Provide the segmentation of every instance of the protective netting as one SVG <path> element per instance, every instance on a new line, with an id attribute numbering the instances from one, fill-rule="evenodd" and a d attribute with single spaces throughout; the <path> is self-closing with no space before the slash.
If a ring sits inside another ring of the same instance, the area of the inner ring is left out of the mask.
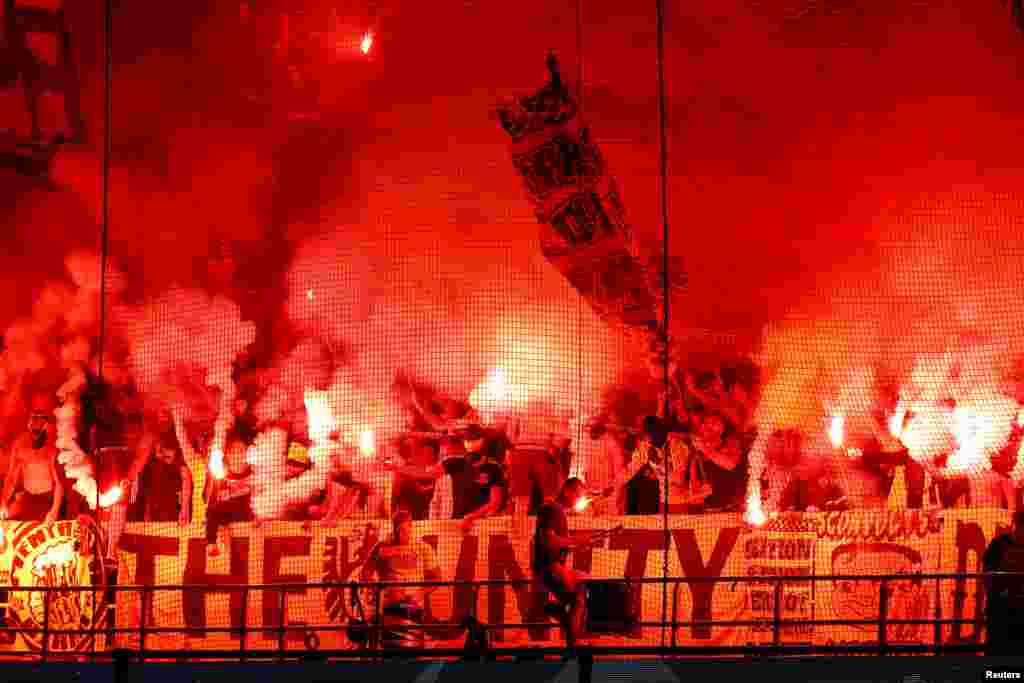
<path id="1" fill-rule="evenodd" d="M 102 636 L 63 635 L 45 646 L 54 652 L 123 646 L 162 649 L 346 649 L 362 644 L 348 624 L 382 620 L 384 642 L 429 647 L 461 646 L 473 618 L 504 644 L 561 643 L 532 540 L 544 500 L 563 494 L 572 534 L 596 538 L 572 550 L 568 565 L 596 580 L 586 600 L 589 642 L 646 645 L 877 642 L 876 623 L 772 625 L 774 620 L 874 620 L 882 610 L 889 620 L 976 619 L 970 624 L 889 624 L 889 643 L 977 641 L 982 607 L 978 583 L 914 575 L 977 571 L 987 544 L 1008 527 L 1024 475 L 1024 319 L 1017 296 L 1024 281 L 1024 206 L 1016 190 L 1018 88 L 1011 59 L 1024 47 L 997 6 L 954 11 L 946 3 L 906 2 L 875 16 L 842 3 L 752 3 L 666 11 L 670 234 L 661 231 L 653 16 L 543 2 L 387 8 L 383 2 L 333 11 L 305 2 L 241 3 L 217 14 L 136 6 L 114 13 L 113 117 L 105 121 L 101 4 L 5 2 L 0 83 L 0 193 L 9 229 L 0 239 L 7 295 L 0 299 L 0 474 L 4 474 L 0 583 L 8 649 L 43 649 L 32 628 L 97 628 Z M 45 607 L 36 588 L 85 585 L 99 593 L 62 593 Z M 374 582 L 465 582 L 426 592 Z M 809 577 L 777 584 L 745 577 Z M 105 160 L 110 193 L 98 193 Z M 109 584 L 146 587 L 113 594 Z"/>

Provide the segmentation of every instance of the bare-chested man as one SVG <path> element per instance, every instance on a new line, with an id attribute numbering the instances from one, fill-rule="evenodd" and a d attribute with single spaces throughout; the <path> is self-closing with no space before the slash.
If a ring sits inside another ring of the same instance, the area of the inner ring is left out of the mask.
<path id="1" fill-rule="evenodd" d="M 0 497 L 0 517 L 14 520 L 52 522 L 57 520 L 63 498 L 63 491 L 56 469 L 55 430 L 51 428 L 54 418 L 55 399 L 42 394 L 33 398 L 30 407 L 30 414 L 27 432 L 16 439 L 11 450 L 10 465 Z"/>

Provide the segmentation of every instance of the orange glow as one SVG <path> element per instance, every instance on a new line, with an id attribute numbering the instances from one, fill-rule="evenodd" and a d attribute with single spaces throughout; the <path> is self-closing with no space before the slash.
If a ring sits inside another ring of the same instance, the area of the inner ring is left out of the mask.
<path id="1" fill-rule="evenodd" d="M 306 296 L 308 300 L 312 301 L 314 298 L 314 290 L 310 289 L 306 291 Z"/>
<path id="2" fill-rule="evenodd" d="M 843 445 L 845 428 L 845 418 L 841 416 L 833 416 L 830 421 L 829 429 L 828 430 L 829 438 L 834 448 L 839 448 Z"/>
<path id="3" fill-rule="evenodd" d="M 227 475 L 224 460 L 224 453 L 219 449 L 214 449 L 209 460 L 209 470 L 215 480 L 223 480 Z"/>
<path id="4" fill-rule="evenodd" d="M 899 439 L 902 435 L 906 413 L 906 409 L 899 405 L 889 420 L 888 427 L 890 433 L 894 438 Z"/>
<path id="5" fill-rule="evenodd" d="M 376 452 L 375 439 L 375 434 L 373 430 L 369 429 L 365 429 L 360 433 L 359 445 L 360 453 L 365 456 L 372 456 Z"/>
<path id="6" fill-rule="evenodd" d="M 307 390 L 304 395 L 304 401 L 307 412 L 308 433 L 311 440 L 316 443 L 328 440 L 329 436 L 336 428 L 337 424 L 331 409 L 328 396 L 326 392 Z"/>
<path id="7" fill-rule="evenodd" d="M 953 411 L 953 425 L 952 429 L 958 448 L 949 459 L 946 468 L 948 472 L 957 473 L 977 471 L 985 468 L 986 463 L 985 459 L 984 436 L 986 429 L 986 416 L 964 408 L 958 407 Z"/>
<path id="8" fill-rule="evenodd" d="M 115 485 L 113 488 L 102 494 L 99 497 L 98 503 L 99 507 L 104 509 L 112 506 L 120 501 L 123 495 L 122 489 L 119 485 Z"/>
<path id="9" fill-rule="evenodd" d="M 361 51 L 364 55 L 369 53 L 373 43 L 373 37 L 371 33 L 367 32 L 362 39 L 360 46 Z"/>
<path id="10" fill-rule="evenodd" d="M 578 500 L 574 506 L 574 510 L 579 513 L 585 511 L 592 501 L 592 499 L 588 497 L 584 497 Z"/>
<path id="11" fill-rule="evenodd" d="M 756 483 L 753 483 L 747 497 L 746 504 L 746 509 L 744 515 L 744 521 L 748 524 L 754 526 L 761 526 L 768 520 L 762 507 L 760 486 Z"/>
<path id="12" fill-rule="evenodd" d="M 510 408 L 513 389 L 507 378 L 506 370 L 500 367 L 491 370 L 487 378 L 476 387 L 469 396 L 469 403 L 488 420 L 492 419 L 497 413 Z"/>

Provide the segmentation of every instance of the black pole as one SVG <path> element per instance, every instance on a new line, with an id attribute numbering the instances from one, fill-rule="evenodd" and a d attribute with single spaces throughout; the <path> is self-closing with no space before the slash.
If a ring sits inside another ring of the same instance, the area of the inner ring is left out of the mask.
<path id="1" fill-rule="evenodd" d="M 104 41 L 104 121 L 101 198 L 101 242 L 100 246 L 101 260 L 100 289 L 100 328 L 99 332 L 97 369 L 98 381 L 102 382 L 103 374 L 103 359 L 106 313 L 107 260 L 108 262 L 110 210 L 109 197 L 110 160 L 112 145 L 112 0 L 105 0 L 104 5 L 105 20 Z"/>
<path id="2" fill-rule="evenodd" d="M 667 394 L 671 385 L 669 370 L 670 365 L 669 332 L 669 239 L 667 149 L 666 118 L 666 102 L 664 72 L 664 0 L 656 0 L 656 49 L 659 119 L 659 155 L 661 202 L 661 216 L 663 233 L 662 256 L 662 318 L 659 335 L 665 346 L 664 381 L 664 389 Z M 663 577 L 668 577 L 670 538 L 668 515 L 668 494 L 669 488 L 668 467 L 666 467 L 663 484 L 664 488 L 663 527 L 665 552 L 663 563 Z M 662 625 L 661 646 L 665 645 L 666 634 L 664 624 L 668 611 L 668 595 L 667 584 L 662 584 Z"/>
<path id="3" fill-rule="evenodd" d="M 112 0 L 104 0 L 104 119 L 101 196 L 100 293 L 100 327 L 98 335 L 97 364 L 97 383 L 102 385 L 103 373 L 104 344 L 106 323 L 106 298 L 110 211 L 109 196 L 110 160 L 112 145 Z M 98 535 L 100 521 L 99 492 L 99 481 L 97 481 L 94 504 Z M 101 453 L 94 443 L 89 445 L 94 455 L 94 469 L 98 470 Z M 106 556 L 98 558 L 105 580 L 108 572 Z M 96 654 L 96 638 L 94 634 L 91 645 L 94 659 Z M 107 548 L 98 548 L 105 556 Z M 120 674 L 120 667 L 115 667 L 115 672 Z M 94 611 L 97 606 L 94 599 L 93 604 Z M 107 596 L 103 595 L 104 607 Z"/>

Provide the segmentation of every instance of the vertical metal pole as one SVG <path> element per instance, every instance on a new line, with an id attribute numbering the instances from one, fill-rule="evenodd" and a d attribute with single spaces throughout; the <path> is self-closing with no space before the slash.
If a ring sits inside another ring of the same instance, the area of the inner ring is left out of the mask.
<path id="1" fill-rule="evenodd" d="M 146 623 L 151 607 L 152 596 L 150 586 L 143 585 L 141 591 L 141 609 L 139 633 L 139 649 L 140 653 L 144 653 L 146 649 L 146 633 L 147 635 Z"/>
<path id="2" fill-rule="evenodd" d="M 670 640 L 672 649 L 677 646 L 678 596 L 681 583 L 676 579 L 673 584 L 673 594 L 671 635 Z"/>
<path id="3" fill-rule="evenodd" d="M 375 612 L 374 628 L 377 635 L 377 641 L 378 651 L 383 650 L 383 627 L 381 621 L 382 617 L 381 592 L 380 587 L 376 586 L 374 589 L 375 593 L 375 601 L 374 614 Z"/>
<path id="4" fill-rule="evenodd" d="M 41 660 L 45 662 L 47 658 L 49 649 L 50 625 L 50 587 L 43 587 L 44 597 L 44 608 L 43 635 L 41 647 Z"/>
<path id="5" fill-rule="evenodd" d="M 243 588 L 241 614 L 241 626 L 239 635 L 240 639 L 239 651 L 240 653 L 240 661 L 245 661 L 246 657 L 247 633 L 248 606 L 249 596 L 249 586 L 247 583 Z"/>
<path id="6" fill-rule="evenodd" d="M 781 642 L 781 615 L 782 593 L 782 583 L 781 579 L 776 579 L 773 595 L 773 644 L 777 647 Z"/>
<path id="7" fill-rule="evenodd" d="M 282 587 L 278 592 L 279 599 L 278 603 L 279 609 L 278 648 L 280 661 L 284 662 L 284 654 L 286 645 L 285 638 L 286 634 L 285 619 L 286 590 Z"/>
<path id="8" fill-rule="evenodd" d="M 880 653 L 883 654 L 886 648 L 887 642 L 888 610 L 888 578 L 882 578 L 880 582 L 879 591 L 879 615 L 878 638 Z"/>

